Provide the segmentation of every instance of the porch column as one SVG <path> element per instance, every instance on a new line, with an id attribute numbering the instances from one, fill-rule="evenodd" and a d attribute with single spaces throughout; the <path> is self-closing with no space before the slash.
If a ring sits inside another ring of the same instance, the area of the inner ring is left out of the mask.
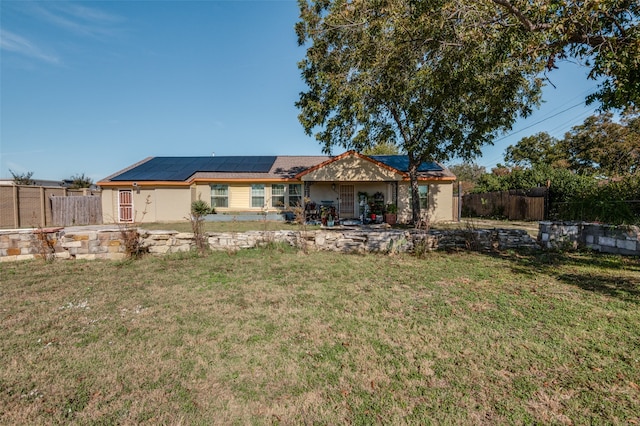
<path id="1" fill-rule="evenodd" d="M 393 197 L 394 197 L 393 203 L 397 206 L 398 202 L 398 190 L 399 184 L 398 186 L 398 181 L 394 181 L 394 193 Z"/>
<path id="2" fill-rule="evenodd" d="M 310 198 L 310 189 L 312 182 L 308 181 L 305 181 L 304 184 L 304 197 L 309 198 Z"/>

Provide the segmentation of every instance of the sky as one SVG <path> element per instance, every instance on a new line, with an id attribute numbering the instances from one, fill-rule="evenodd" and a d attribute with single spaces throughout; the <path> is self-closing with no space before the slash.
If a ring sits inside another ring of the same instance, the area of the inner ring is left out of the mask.
<path id="1" fill-rule="evenodd" d="M 295 105 L 300 92 L 307 90 L 296 64 L 305 56 L 305 49 L 297 44 L 294 28 L 299 13 L 296 1 L 93 1 L 79 2 L 51 1 L 41 2 L 2 0 L 0 4 L 0 178 L 11 178 L 11 172 L 18 174 L 33 172 L 33 178 L 59 180 L 83 174 L 96 182 L 149 156 L 322 155 L 320 143 L 303 132 Z M 548 75 L 551 83 L 544 88 L 544 103 L 534 114 L 517 122 L 512 131 L 495 139 L 494 146 L 487 146 L 476 162 L 488 169 L 503 161 L 504 149 L 524 137 L 544 130 L 557 138 L 595 112 L 596 106 L 584 106 L 584 98 L 596 89 L 596 83 L 586 79 L 587 69 L 570 63 L 563 63 Z"/>

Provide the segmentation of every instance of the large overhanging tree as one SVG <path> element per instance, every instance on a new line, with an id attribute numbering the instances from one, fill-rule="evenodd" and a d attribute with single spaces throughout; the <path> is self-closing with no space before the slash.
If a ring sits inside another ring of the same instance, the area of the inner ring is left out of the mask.
<path id="1" fill-rule="evenodd" d="M 330 154 L 334 145 L 359 151 L 380 143 L 395 143 L 408 155 L 412 200 L 412 217 L 414 222 L 420 221 L 420 206 L 418 192 L 418 166 L 425 161 L 446 161 L 455 157 L 470 158 L 479 154 L 482 146 L 490 142 L 498 132 L 509 129 L 518 115 L 527 115 L 539 100 L 541 81 L 538 76 L 544 64 L 529 60 L 526 49 L 535 44 L 541 33 L 524 30 L 521 25 L 512 25 L 496 16 L 496 4 L 489 2 L 470 3 L 464 0 L 436 0 L 422 1 L 400 0 L 299 0 L 301 20 L 296 27 L 299 43 L 307 48 L 306 58 L 298 65 L 309 90 L 302 93 L 296 105 L 301 111 L 299 119 L 308 134 L 313 134 L 324 146 L 324 151 Z"/>
<path id="2" fill-rule="evenodd" d="M 640 106 L 640 1 L 632 0 L 474 0 L 479 2 L 490 1 L 499 6 L 495 13 L 507 26 L 517 25 L 525 32 L 538 34 L 542 36 L 527 47 L 532 60 L 545 61 L 549 70 L 555 67 L 556 59 L 569 57 L 582 63 L 590 68 L 589 77 L 601 81 L 599 90 L 588 97 L 588 102 L 599 101 L 603 110 L 614 108 L 621 109 L 632 106 Z"/>

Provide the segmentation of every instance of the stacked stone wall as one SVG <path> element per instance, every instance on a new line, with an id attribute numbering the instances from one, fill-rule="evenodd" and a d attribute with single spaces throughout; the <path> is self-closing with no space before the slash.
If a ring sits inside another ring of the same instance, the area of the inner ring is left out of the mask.
<path id="1" fill-rule="evenodd" d="M 272 243 L 285 244 L 310 250 L 322 250 L 357 253 L 381 252 L 386 253 L 412 252 L 418 250 L 471 250 L 484 251 L 518 249 L 535 250 L 539 248 L 566 250 L 586 248 L 606 253 L 640 256 L 640 226 L 618 227 L 588 223 L 540 222 L 538 241 L 533 240 L 524 230 L 508 229 L 434 230 L 428 232 L 411 230 L 352 228 L 334 228 L 309 231 L 263 231 L 207 233 L 208 246 L 213 250 L 233 251 L 267 245 Z M 14 261 L 40 258 L 57 259 L 123 259 L 127 257 L 126 249 L 127 245 L 121 229 L 81 230 L 68 230 L 61 228 L 0 232 L 0 261 Z M 173 231 L 155 231 L 137 230 L 139 242 L 152 256 L 194 250 L 195 246 L 193 234 Z"/>
<path id="2" fill-rule="evenodd" d="M 0 233 L 0 261 L 26 260 L 39 258 L 60 259 L 122 259 L 126 257 L 122 236 L 119 230 L 66 232 L 63 228 L 49 228 L 34 230 L 24 230 Z"/>
<path id="3" fill-rule="evenodd" d="M 207 233 L 208 246 L 213 250 L 233 251 L 263 246 L 273 243 L 284 244 L 308 249 L 356 253 L 380 252 L 385 253 L 412 252 L 419 245 L 422 250 L 476 250 L 537 249 L 539 245 L 523 230 L 504 229 L 484 230 L 419 231 L 411 230 L 332 228 L 304 232 L 292 231 L 263 231 Z M 62 228 L 51 229 L 29 230 L 0 233 L 0 261 L 26 260 L 39 258 L 62 259 L 112 259 L 117 260 L 126 258 L 126 242 L 121 229 L 67 231 Z M 154 231 L 138 230 L 138 241 L 153 256 L 195 250 L 194 234 L 172 231 Z"/>
<path id="4" fill-rule="evenodd" d="M 580 222 L 540 222 L 539 229 L 538 241 L 543 248 L 564 250 L 586 248 L 605 253 L 640 256 L 640 226 L 617 226 Z"/>

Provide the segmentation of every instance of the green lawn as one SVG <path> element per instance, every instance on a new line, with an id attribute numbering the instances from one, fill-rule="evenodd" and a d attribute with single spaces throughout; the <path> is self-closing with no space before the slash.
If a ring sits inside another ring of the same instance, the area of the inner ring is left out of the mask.
<path id="1" fill-rule="evenodd" d="M 185 254 L 123 262 L 93 261 L 24 262 L 0 263 L 0 424 L 360 424 L 497 423 L 636 424 L 640 422 L 640 260 L 588 254 L 490 255 L 474 253 L 432 253 L 424 257 L 318 253 L 304 254 L 278 245 L 268 249 L 213 253 L 205 257 Z"/>

